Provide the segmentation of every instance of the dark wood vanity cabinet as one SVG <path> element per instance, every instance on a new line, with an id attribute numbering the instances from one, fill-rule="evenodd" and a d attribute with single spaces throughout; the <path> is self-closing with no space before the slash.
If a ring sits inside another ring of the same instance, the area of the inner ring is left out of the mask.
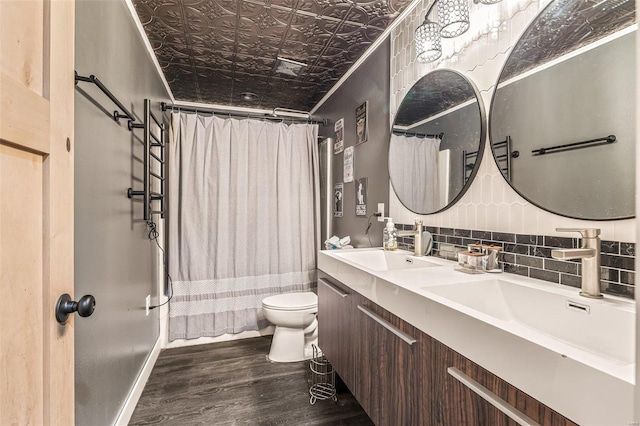
<path id="1" fill-rule="evenodd" d="M 346 385 L 354 394 L 356 387 L 355 375 L 356 371 L 353 367 L 356 363 L 355 352 L 356 346 L 352 340 L 352 336 L 356 334 L 354 330 L 354 315 L 353 296 L 355 292 L 319 271 L 318 276 L 318 344 Z"/>
<path id="2" fill-rule="evenodd" d="M 462 425 L 484 426 L 517 425 L 517 423 L 450 373 L 449 369 L 464 380 L 471 380 L 528 417 L 534 422 L 544 425 L 571 425 L 575 424 L 543 404 L 367 299 L 319 270 L 318 294 L 319 298 L 319 345 L 340 376 L 376 425 L 441 425 L 445 426 Z"/>
<path id="3" fill-rule="evenodd" d="M 421 385 L 423 389 L 429 389 L 433 397 L 422 402 L 430 407 L 425 415 L 423 425 L 470 425 L 489 426 L 515 425 L 519 424 L 449 373 L 449 368 L 454 368 L 498 398 L 528 417 L 531 421 L 542 425 L 559 426 L 567 426 L 576 424 L 540 402 L 426 334 L 421 333 L 422 347 L 420 371 L 429 371 L 421 376 L 425 380 Z"/>
<path id="4" fill-rule="evenodd" d="M 359 295 L 355 295 L 354 300 L 356 306 L 354 322 L 356 333 L 351 339 L 355 345 L 356 363 L 351 367 L 356 371 L 355 375 L 357 398 L 367 413 L 376 424 L 391 424 L 389 420 L 393 419 L 393 424 L 402 425 L 420 424 L 417 417 L 419 410 L 415 405 L 420 399 L 414 393 L 417 389 L 416 376 L 419 366 L 416 362 L 417 344 L 415 328 Z"/>

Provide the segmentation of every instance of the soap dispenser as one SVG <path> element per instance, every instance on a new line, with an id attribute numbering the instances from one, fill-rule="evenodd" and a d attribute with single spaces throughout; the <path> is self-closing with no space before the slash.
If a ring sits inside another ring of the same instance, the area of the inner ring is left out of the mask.
<path id="1" fill-rule="evenodd" d="M 384 230 L 383 231 L 383 246 L 384 250 L 388 250 L 392 251 L 397 249 L 398 246 L 397 241 L 397 229 L 396 229 L 392 218 L 388 218 L 388 221 Z"/>

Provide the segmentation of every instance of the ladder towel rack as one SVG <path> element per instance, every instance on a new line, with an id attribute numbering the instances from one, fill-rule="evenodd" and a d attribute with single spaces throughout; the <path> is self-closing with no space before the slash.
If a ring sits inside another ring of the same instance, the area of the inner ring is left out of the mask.
<path id="1" fill-rule="evenodd" d="M 479 150 L 471 151 L 463 150 L 462 154 L 463 160 L 463 164 L 462 185 L 464 186 L 472 175 L 477 159 L 478 154 Z"/>
<path id="2" fill-rule="evenodd" d="M 151 220 L 151 215 L 158 214 L 164 219 L 165 205 L 166 158 L 165 153 L 166 143 L 165 133 L 166 135 L 165 125 L 155 116 L 151 110 L 151 101 L 145 98 L 144 105 L 144 123 L 129 123 L 131 130 L 140 128 L 144 128 L 144 146 L 143 165 L 144 169 L 143 180 L 143 190 L 133 190 L 133 188 L 128 188 L 127 194 L 130 199 L 137 195 L 143 198 L 143 213 L 145 222 Z M 161 191 L 157 192 L 152 190 L 152 178 L 156 178 Z M 159 174 L 152 169 L 152 159 L 156 161 Z M 159 202 L 159 210 L 154 210 L 153 202 Z M 158 130 L 159 137 L 154 134 L 152 127 Z M 155 153 L 151 150 L 157 148 Z"/>
<path id="3" fill-rule="evenodd" d="M 512 179 L 512 158 L 518 158 L 520 154 L 519 151 L 512 149 L 512 138 L 508 135 L 505 140 L 491 144 L 494 155 L 494 157 L 501 172 L 510 183 Z M 502 152 L 498 151 L 502 150 Z"/>

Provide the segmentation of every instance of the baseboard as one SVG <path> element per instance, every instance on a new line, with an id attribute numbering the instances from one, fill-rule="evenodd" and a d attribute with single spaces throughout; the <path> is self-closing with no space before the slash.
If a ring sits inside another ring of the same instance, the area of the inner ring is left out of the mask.
<path id="1" fill-rule="evenodd" d="M 234 340 L 238 340 L 251 338 L 270 335 L 273 335 L 275 327 L 273 326 L 268 326 L 267 328 L 260 330 L 245 331 L 237 334 L 226 334 L 215 337 L 203 337 L 195 339 L 180 339 L 172 341 L 165 345 L 163 349 L 182 347 L 215 343 Z"/>
<path id="2" fill-rule="evenodd" d="M 116 419 L 115 426 L 127 426 L 131 418 L 149 377 L 161 351 L 161 340 L 158 338 L 145 362 L 143 368 L 137 378 L 136 381 L 127 398 L 120 413 Z"/>

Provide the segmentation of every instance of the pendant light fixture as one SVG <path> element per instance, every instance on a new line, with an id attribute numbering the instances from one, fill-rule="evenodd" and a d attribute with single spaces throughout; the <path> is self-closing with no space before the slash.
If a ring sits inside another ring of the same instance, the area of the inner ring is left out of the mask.
<path id="1" fill-rule="evenodd" d="M 468 30 L 470 26 L 468 0 L 439 0 L 437 4 L 438 8 L 438 15 L 441 27 L 441 36 L 447 38 L 451 38 L 459 36 Z"/>
<path id="2" fill-rule="evenodd" d="M 470 16 L 468 4 L 469 0 L 434 0 L 425 15 L 425 21 L 414 31 L 414 39 L 416 47 L 416 60 L 419 62 L 432 62 L 438 59 L 442 56 L 442 42 L 441 37 L 450 38 L 458 36 L 462 34 L 468 30 L 470 26 Z M 429 15 L 436 5 L 438 8 L 438 22 L 429 20 Z M 503 0 L 473 0 L 475 3 L 494 4 Z"/>
<path id="3" fill-rule="evenodd" d="M 431 21 L 425 18 L 425 20 L 415 31 L 414 35 L 416 46 L 416 50 L 417 54 L 416 59 L 419 62 L 432 62 L 441 57 L 442 53 L 440 30 L 440 25 L 436 22 Z"/>

